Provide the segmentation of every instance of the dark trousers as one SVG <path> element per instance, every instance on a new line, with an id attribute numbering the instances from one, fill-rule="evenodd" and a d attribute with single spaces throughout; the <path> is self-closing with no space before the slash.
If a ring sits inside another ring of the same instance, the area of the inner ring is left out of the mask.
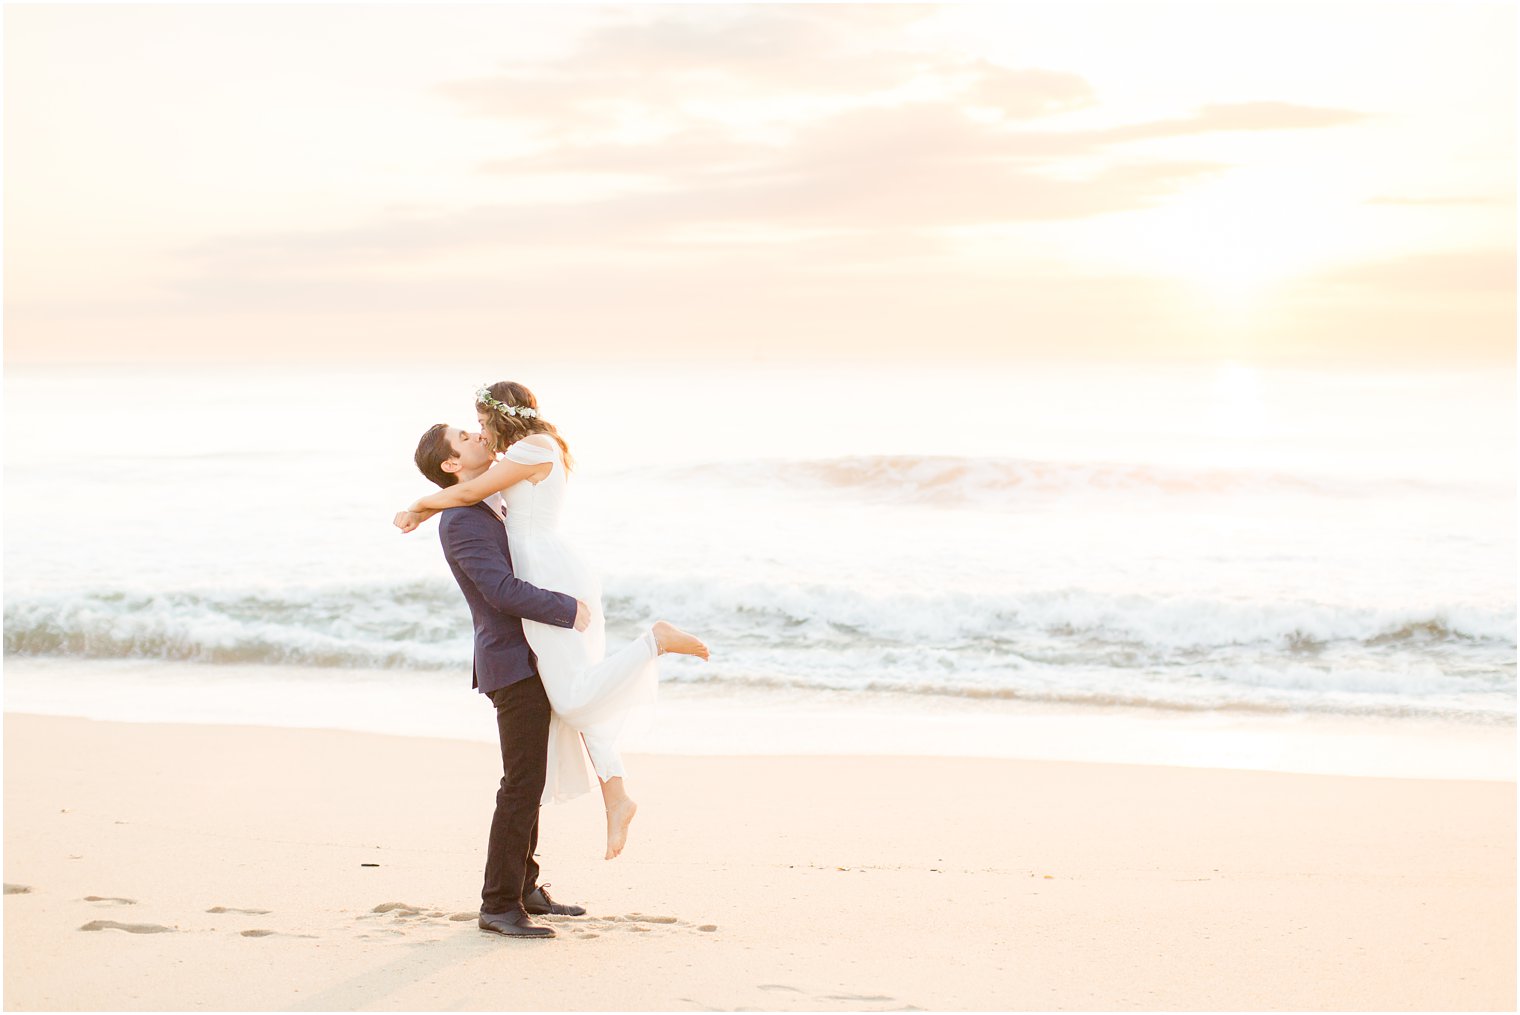
<path id="1" fill-rule="evenodd" d="M 540 678 L 536 675 L 490 693 L 496 712 L 503 769 L 490 831 L 482 900 L 482 913 L 522 913 L 523 898 L 538 887 L 539 867 L 532 855 L 537 845 L 539 807 L 546 779 L 547 745 L 551 709 Z"/>

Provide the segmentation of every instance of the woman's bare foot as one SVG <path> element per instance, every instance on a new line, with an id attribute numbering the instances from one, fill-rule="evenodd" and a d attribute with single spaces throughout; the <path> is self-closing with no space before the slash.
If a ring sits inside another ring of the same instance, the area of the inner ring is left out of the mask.
<path id="1" fill-rule="evenodd" d="M 604 859 L 613 859 L 620 854 L 626 843 L 628 830 L 637 810 L 637 804 L 631 799 L 625 796 L 620 800 L 609 805 L 607 811 L 608 844 Z"/>
<path id="2" fill-rule="evenodd" d="M 658 621 L 653 626 L 653 633 L 661 653 L 687 654 L 707 660 L 710 652 L 702 641 L 665 621 Z"/>

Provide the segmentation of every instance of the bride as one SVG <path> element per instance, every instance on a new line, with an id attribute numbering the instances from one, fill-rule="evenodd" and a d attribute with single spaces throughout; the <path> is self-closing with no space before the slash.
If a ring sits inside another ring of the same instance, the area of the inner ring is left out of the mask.
<path id="1" fill-rule="evenodd" d="M 504 381 L 477 389 L 476 414 L 490 448 L 503 456 L 482 475 L 422 497 L 395 517 L 396 526 L 407 533 L 443 509 L 470 505 L 500 494 L 514 570 L 519 578 L 541 588 L 571 595 L 589 605 L 591 621 L 584 633 L 523 619 L 524 635 L 537 658 L 540 677 L 552 709 L 544 801 L 568 799 L 589 790 L 581 748 L 582 741 L 600 782 L 607 816 L 607 860 L 620 854 L 637 807 L 624 786 L 624 767 L 614 741 L 633 710 L 653 703 L 658 675 L 657 657 L 667 652 L 709 658 L 702 641 L 661 620 L 628 645 L 606 655 L 600 583 L 595 574 L 559 534 L 558 525 L 571 459 L 566 443 L 554 426 L 541 418 L 534 394 L 520 383 Z"/>

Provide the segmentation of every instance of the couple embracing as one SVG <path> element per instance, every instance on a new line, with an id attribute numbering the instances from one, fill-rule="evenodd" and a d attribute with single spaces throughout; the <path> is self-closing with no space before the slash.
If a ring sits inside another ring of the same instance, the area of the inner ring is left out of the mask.
<path id="1" fill-rule="evenodd" d="M 439 532 L 447 561 L 469 605 L 474 625 L 474 686 L 495 705 L 503 769 L 490 831 L 479 927 L 512 937 L 554 937 L 552 928 L 535 923 L 529 914 L 584 915 L 584 908 L 553 902 L 541 884 L 535 858 L 540 802 L 571 798 L 590 789 L 582 749 L 589 757 L 601 787 L 607 815 L 607 860 L 621 853 L 637 806 L 627 793 L 616 738 L 631 712 L 654 701 L 660 654 L 673 653 L 709 657 L 703 642 L 661 620 L 632 642 L 607 653 L 599 581 L 557 531 L 572 456 L 556 428 L 541 417 L 533 393 L 516 382 L 499 382 L 476 390 L 477 433 L 437 423 L 422 436 L 414 457 L 420 472 L 441 489 L 396 515 L 395 524 L 407 533 L 440 511 Z"/>

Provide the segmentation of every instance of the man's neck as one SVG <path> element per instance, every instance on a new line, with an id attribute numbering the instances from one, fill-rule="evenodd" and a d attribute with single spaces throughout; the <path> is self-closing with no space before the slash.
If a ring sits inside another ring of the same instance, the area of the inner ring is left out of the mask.
<path id="1" fill-rule="evenodd" d="M 489 469 L 489 465 L 473 470 L 462 470 L 456 473 L 458 483 L 468 482 L 482 475 Z"/>

